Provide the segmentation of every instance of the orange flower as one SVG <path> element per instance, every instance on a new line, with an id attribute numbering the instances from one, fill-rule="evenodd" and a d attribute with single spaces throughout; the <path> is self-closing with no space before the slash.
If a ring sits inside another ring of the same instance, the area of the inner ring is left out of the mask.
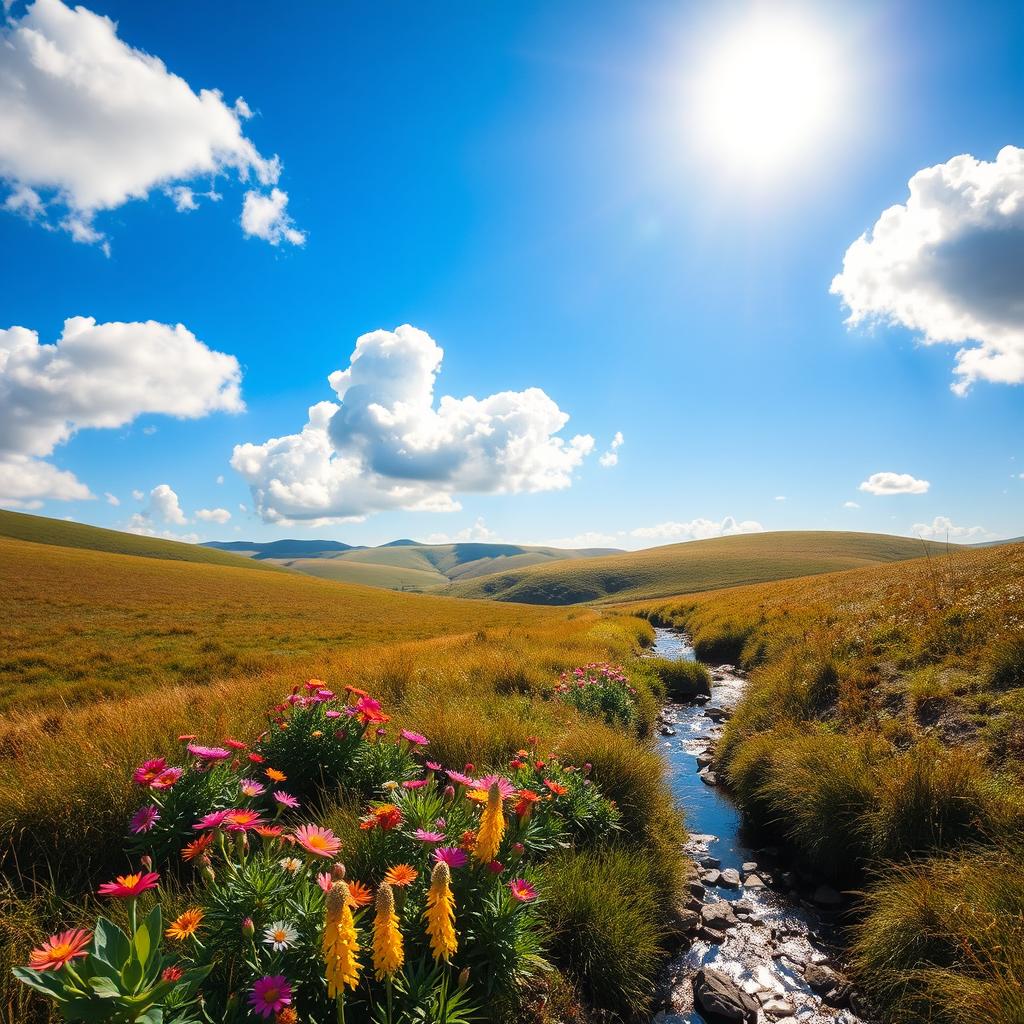
<path id="1" fill-rule="evenodd" d="M 369 815 L 360 822 L 360 828 L 366 830 L 379 827 L 385 830 L 392 830 L 401 824 L 403 819 L 401 811 L 395 804 L 382 804 L 372 809 Z"/>
<path id="2" fill-rule="evenodd" d="M 357 908 L 369 905 L 373 900 L 372 890 L 364 884 L 358 881 L 348 882 L 350 900 L 351 904 Z"/>
<path id="3" fill-rule="evenodd" d="M 267 768 L 265 771 L 265 776 L 275 782 L 284 782 L 287 780 L 287 776 L 282 772 L 274 768 Z"/>
<path id="4" fill-rule="evenodd" d="M 481 789 L 471 789 L 466 792 L 466 797 L 471 801 L 480 804 L 486 804 L 488 799 L 488 795 L 486 791 Z"/>
<path id="5" fill-rule="evenodd" d="M 206 832 L 197 839 L 189 843 L 182 849 L 181 854 L 182 859 L 186 861 L 192 861 L 201 856 L 212 844 L 214 840 L 214 832 Z"/>
<path id="6" fill-rule="evenodd" d="M 544 779 L 544 785 L 556 796 L 565 795 L 568 791 L 566 787 L 550 779 Z"/>
<path id="7" fill-rule="evenodd" d="M 475 847 L 477 838 L 477 834 L 475 830 L 470 829 L 463 832 L 460 838 L 459 844 L 462 849 L 469 851 Z"/>
<path id="8" fill-rule="evenodd" d="M 87 956 L 86 946 L 91 942 L 92 934 L 84 929 L 72 929 L 51 936 L 43 945 L 30 953 L 29 966 L 36 971 L 60 970 L 73 959 Z"/>
<path id="9" fill-rule="evenodd" d="M 180 940 L 186 939 L 194 935 L 198 929 L 204 917 L 204 911 L 199 908 L 192 908 L 185 911 L 174 920 L 166 930 L 165 934 L 169 938 Z"/>
<path id="10" fill-rule="evenodd" d="M 384 877 L 385 882 L 394 887 L 404 887 L 410 885 L 418 876 L 418 872 L 408 864 L 398 864 L 388 869 Z"/>

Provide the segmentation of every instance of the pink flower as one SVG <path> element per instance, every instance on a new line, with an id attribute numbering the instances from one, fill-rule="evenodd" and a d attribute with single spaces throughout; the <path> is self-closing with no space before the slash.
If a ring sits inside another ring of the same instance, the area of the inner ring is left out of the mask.
<path id="1" fill-rule="evenodd" d="M 299 807 L 300 803 L 296 798 L 285 792 L 278 790 L 272 794 L 274 799 L 280 806 L 291 809 L 295 809 Z"/>
<path id="2" fill-rule="evenodd" d="M 442 847 L 435 850 L 433 856 L 436 862 L 447 864 L 451 868 L 460 868 L 465 866 L 468 860 L 467 853 L 462 849 L 455 847 Z"/>
<path id="3" fill-rule="evenodd" d="M 325 711 L 325 717 L 328 719 L 336 719 L 342 716 L 342 712 L 332 709 Z"/>
<path id="4" fill-rule="evenodd" d="M 473 787 L 484 791 L 489 792 L 491 786 L 497 784 L 503 800 L 507 799 L 516 792 L 516 788 L 513 783 L 501 776 L 491 774 L 474 781 Z"/>
<path id="5" fill-rule="evenodd" d="M 524 879 L 516 879 L 509 882 L 508 884 L 512 897 L 517 901 L 523 903 L 528 903 L 534 901 L 537 897 L 537 893 L 535 887 L 529 882 Z"/>
<path id="6" fill-rule="evenodd" d="M 199 822 L 193 824 L 193 829 L 197 830 L 214 829 L 218 828 L 224 824 L 225 820 L 231 812 L 230 810 L 222 810 L 206 814 Z"/>
<path id="7" fill-rule="evenodd" d="M 429 740 L 423 735 L 403 728 L 400 732 L 400 738 L 407 740 L 411 746 L 424 746 L 429 745 Z"/>
<path id="8" fill-rule="evenodd" d="M 426 767 L 429 771 L 434 772 L 441 770 L 441 764 L 436 762 L 430 761 L 426 761 L 425 764 Z"/>
<path id="9" fill-rule="evenodd" d="M 170 789 L 181 778 L 183 771 L 182 767 L 173 766 L 167 768 L 158 775 L 150 784 L 152 789 L 157 790 L 163 790 Z"/>
<path id="10" fill-rule="evenodd" d="M 325 893 L 330 891 L 333 882 L 333 878 L 330 872 L 322 872 L 317 874 L 316 879 L 318 885 Z"/>
<path id="11" fill-rule="evenodd" d="M 500 874 L 504 869 L 504 865 L 500 862 L 496 860 L 492 860 L 487 866 L 489 871 L 494 874 Z"/>
<path id="12" fill-rule="evenodd" d="M 256 1013 L 265 1018 L 269 1018 L 279 1013 L 292 1002 L 292 993 L 291 986 L 283 975 L 273 976 L 268 975 L 261 978 L 255 982 L 249 997 L 249 1003 Z"/>
<path id="13" fill-rule="evenodd" d="M 341 841 L 328 829 L 313 825 L 304 825 L 295 831 L 294 837 L 299 846 L 307 852 L 316 856 L 328 858 L 337 854 L 341 846 Z"/>
<path id="14" fill-rule="evenodd" d="M 159 874 L 154 872 L 142 873 L 141 872 L 123 876 L 118 876 L 115 881 L 102 884 L 98 890 L 98 894 L 121 898 L 134 898 L 143 892 L 156 887 L 159 881 Z"/>
<path id="15" fill-rule="evenodd" d="M 428 780 L 424 779 L 418 780 L 410 780 L 402 783 L 403 788 L 410 790 L 418 789 L 428 785 Z"/>
<path id="16" fill-rule="evenodd" d="M 474 786 L 474 780 L 469 776 L 459 771 L 449 770 L 447 773 L 448 778 L 458 784 L 466 786 Z"/>
<path id="17" fill-rule="evenodd" d="M 222 747 L 208 747 L 193 743 L 189 743 L 187 747 L 188 752 L 199 760 L 213 763 L 229 759 L 231 756 L 231 751 Z"/>
<path id="18" fill-rule="evenodd" d="M 147 832 L 153 828 L 160 817 L 159 811 L 157 807 L 153 805 L 148 805 L 140 808 L 131 819 L 130 825 L 130 829 L 133 834 L 139 834 Z"/>
<path id="19" fill-rule="evenodd" d="M 256 780 L 248 779 L 243 779 L 240 783 L 240 790 L 243 795 L 247 797 L 254 797 L 262 795 L 265 791 L 265 787 Z"/>
<path id="20" fill-rule="evenodd" d="M 429 831 L 419 828 L 414 831 L 414 837 L 421 842 L 430 843 L 437 843 L 443 841 L 445 837 L 442 833 L 434 831 Z"/>
<path id="21" fill-rule="evenodd" d="M 148 760 L 136 768 L 133 774 L 133 781 L 140 786 L 149 786 L 167 767 L 165 759 L 163 757 Z"/>

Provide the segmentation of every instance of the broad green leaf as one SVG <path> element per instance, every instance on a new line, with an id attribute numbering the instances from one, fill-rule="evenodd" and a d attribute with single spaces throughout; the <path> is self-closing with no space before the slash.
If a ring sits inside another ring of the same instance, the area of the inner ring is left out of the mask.
<path id="1" fill-rule="evenodd" d="M 144 922 L 138 926 L 134 936 L 134 950 L 136 959 L 140 965 L 145 966 L 148 962 L 152 946 L 151 935 L 147 923 Z"/>
<path id="2" fill-rule="evenodd" d="M 55 972 L 48 971 L 38 972 L 30 968 L 20 966 L 12 968 L 12 973 L 22 982 L 34 989 L 55 998 L 59 998 L 65 990 L 63 977 Z"/>
<path id="3" fill-rule="evenodd" d="M 97 996 L 103 999 L 117 998 L 121 994 L 119 988 L 114 981 L 106 977 L 91 977 L 88 983 L 90 987 Z"/>
<path id="4" fill-rule="evenodd" d="M 116 969 L 120 972 L 131 955 L 131 946 L 127 935 L 116 925 L 108 919 L 101 917 L 97 920 L 93 941 L 93 955 Z"/>
<path id="5" fill-rule="evenodd" d="M 125 992 L 134 994 L 137 993 L 143 977 L 143 969 L 141 964 L 133 958 L 128 961 L 122 970 L 121 975 Z"/>

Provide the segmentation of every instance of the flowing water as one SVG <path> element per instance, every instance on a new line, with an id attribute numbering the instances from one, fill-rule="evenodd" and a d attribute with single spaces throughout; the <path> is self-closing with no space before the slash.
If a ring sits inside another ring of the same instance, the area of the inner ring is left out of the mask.
<path id="1" fill-rule="evenodd" d="M 662 733 L 661 746 L 672 791 L 685 814 L 690 840 L 686 848 L 704 876 L 703 906 L 726 901 L 740 920 L 725 930 L 725 941 L 701 928 L 690 946 L 671 962 L 666 983 L 672 990 L 667 1011 L 671 1024 L 699 1024 L 706 1019 L 693 1007 L 691 978 L 700 967 L 711 967 L 730 977 L 761 1004 L 758 1021 L 798 1021 L 802 1024 L 859 1024 L 863 1019 L 849 1010 L 829 1005 L 808 985 L 803 973 L 815 974 L 815 967 L 834 967 L 838 951 L 830 910 L 818 910 L 813 898 L 826 901 L 837 894 L 793 876 L 782 859 L 786 854 L 745 829 L 742 815 L 724 790 L 714 783 L 714 765 L 708 782 L 699 772 L 698 759 L 721 734 L 720 720 L 740 698 L 746 681 L 730 671 L 715 670 L 711 700 L 668 704 L 662 714 Z M 693 650 L 682 633 L 658 628 L 652 654 L 675 659 L 695 659 Z M 741 885 L 722 885 L 712 872 L 737 871 Z M 846 997 L 831 990 L 825 996 L 832 1002 L 846 1004 Z"/>

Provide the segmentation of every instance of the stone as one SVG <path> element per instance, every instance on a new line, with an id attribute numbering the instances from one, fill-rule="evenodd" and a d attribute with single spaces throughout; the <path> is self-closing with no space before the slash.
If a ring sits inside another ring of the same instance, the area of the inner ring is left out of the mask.
<path id="1" fill-rule="evenodd" d="M 786 1000 L 777 997 L 768 1000 L 762 1004 L 762 1010 L 766 1015 L 777 1018 L 782 1017 L 791 1017 L 795 1010 L 793 1004 Z"/>
<path id="2" fill-rule="evenodd" d="M 722 871 L 719 881 L 720 885 L 731 888 L 738 888 L 740 885 L 740 878 L 739 873 L 734 869 L 730 868 Z"/>
<path id="3" fill-rule="evenodd" d="M 842 1007 L 848 1003 L 851 991 L 851 985 L 829 968 L 812 963 L 805 966 L 804 971 L 804 978 L 810 988 L 821 997 L 824 1002 L 833 1007 Z"/>
<path id="4" fill-rule="evenodd" d="M 764 888 L 765 884 L 763 880 L 756 874 L 751 873 L 746 876 L 744 880 L 744 886 L 751 888 Z"/>
<path id="5" fill-rule="evenodd" d="M 834 888 L 828 885 L 822 884 L 816 887 L 812 896 L 812 901 L 820 907 L 834 908 L 840 906 L 843 901 L 842 895 Z"/>
<path id="6" fill-rule="evenodd" d="M 724 944 L 727 938 L 727 933 L 723 930 L 715 929 L 704 926 L 698 932 L 698 936 L 712 945 L 720 945 Z"/>
<path id="7" fill-rule="evenodd" d="M 668 737 L 672 737 L 677 735 L 676 730 L 668 725 L 663 725 L 660 730 L 661 735 Z"/>
<path id="8" fill-rule="evenodd" d="M 709 769 L 706 769 L 698 774 L 700 778 L 706 785 L 713 787 L 717 785 L 717 777 L 715 773 Z"/>
<path id="9" fill-rule="evenodd" d="M 751 873 L 756 871 L 758 867 L 758 863 L 751 861 L 742 863 L 742 871 L 746 873 Z"/>
<path id="10" fill-rule="evenodd" d="M 687 933 L 691 933 L 697 930 L 701 920 L 701 916 L 698 912 L 688 909 L 680 909 L 677 914 L 677 919 L 680 931 Z"/>
<path id="11" fill-rule="evenodd" d="M 702 1014 L 710 1024 L 754 1024 L 757 1020 L 759 1005 L 756 999 L 747 993 L 728 976 L 714 969 L 703 968 L 697 971 L 693 979 L 693 989 L 696 1004 Z"/>
<path id="12" fill-rule="evenodd" d="M 688 890 L 691 896 L 695 898 L 703 898 L 706 890 L 704 885 L 700 881 L 693 879 L 688 884 Z"/>
<path id="13" fill-rule="evenodd" d="M 720 883 L 721 873 L 717 870 L 712 869 L 704 872 L 701 875 L 701 881 L 707 886 L 716 886 Z"/>
<path id="14" fill-rule="evenodd" d="M 720 901 L 705 906 L 701 912 L 701 917 L 705 926 L 716 930 L 724 930 L 736 925 L 738 920 L 731 905 L 726 901 Z"/>
<path id="15" fill-rule="evenodd" d="M 716 869 L 721 867 L 721 862 L 719 858 L 708 855 L 701 858 L 700 864 L 703 868 L 710 869 Z"/>
<path id="16" fill-rule="evenodd" d="M 696 756 L 696 762 L 698 770 L 702 770 L 711 766 L 714 762 L 714 756 L 709 752 L 704 752 Z"/>

